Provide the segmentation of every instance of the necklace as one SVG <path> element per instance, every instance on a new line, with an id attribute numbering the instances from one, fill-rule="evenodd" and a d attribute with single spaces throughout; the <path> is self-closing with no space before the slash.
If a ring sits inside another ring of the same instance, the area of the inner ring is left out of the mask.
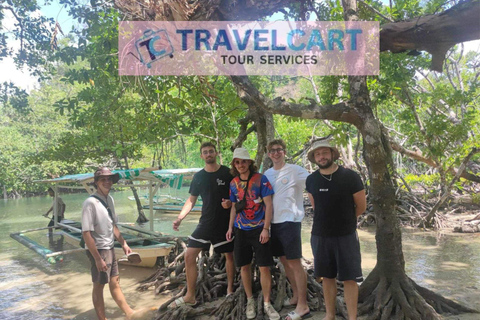
<path id="1" fill-rule="evenodd" d="M 324 175 L 321 173 L 320 173 L 322 177 L 328 181 L 332 181 L 333 176 L 333 172 L 331 175 L 330 173 L 330 178 L 328 178 Z"/>
<path id="2" fill-rule="evenodd" d="M 329 178 L 321 173 L 319 169 L 319 172 L 324 179 L 328 181 L 332 181 L 333 177 L 333 173 L 335 173 L 338 169 L 338 165 L 332 173 L 331 173 Z"/>

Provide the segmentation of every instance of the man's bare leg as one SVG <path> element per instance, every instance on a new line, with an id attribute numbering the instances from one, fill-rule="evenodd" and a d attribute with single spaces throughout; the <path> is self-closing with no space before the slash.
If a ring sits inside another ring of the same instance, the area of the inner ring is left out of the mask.
<path id="1" fill-rule="evenodd" d="M 191 248 L 189 247 L 185 253 L 185 266 L 186 272 L 187 288 L 187 292 L 183 298 L 186 303 L 196 303 L 196 294 L 197 269 L 197 262 L 196 260 L 199 254 L 203 250 L 200 248 Z"/>
<path id="2" fill-rule="evenodd" d="M 296 283 L 296 281 L 292 268 L 291 268 L 289 263 L 285 256 L 280 256 L 279 258 L 283 266 L 284 266 L 286 275 L 291 285 L 292 289 L 293 296 L 291 297 L 289 301 L 291 305 L 296 305 L 298 302 L 298 291 Z"/>
<path id="3" fill-rule="evenodd" d="M 249 265 L 242 266 L 241 269 L 241 275 L 242 281 L 247 298 L 248 299 L 252 297 L 253 296 L 252 287 L 252 285 L 251 264 L 247 264 Z"/>
<path id="4" fill-rule="evenodd" d="M 297 305 L 295 311 L 298 314 L 302 316 L 310 312 L 307 302 L 307 278 L 306 273 L 301 263 L 301 259 L 296 259 L 292 260 L 287 260 L 287 264 L 289 265 L 289 269 L 292 271 L 296 286 L 297 294 Z"/>
<path id="5" fill-rule="evenodd" d="M 96 283 L 94 281 L 93 286 L 92 295 L 92 299 L 95 311 L 98 319 L 101 320 L 106 320 L 105 309 L 103 292 L 104 288 L 104 284 Z"/>
<path id="6" fill-rule="evenodd" d="M 121 289 L 119 281 L 119 276 L 115 276 L 110 278 L 109 287 L 111 295 L 115 302 L 126 315 L 128 317 L 129 317 L 133 314 L 134 310 L 129 306 Z"/>
<path id="7" fill-rule="evenodd" d="M 347 308 L 348 316 L 349 320 L 356 320 L 357 318 L 358 293 L 358 285 L 356 281 L 352 280 L 347 280 L 349 281 L 344 281 L 344 295 Z"/>
<path id="8" fill-rule="evenodd" d="M 325 320 L 335 320 L 335 312 L 336 314 L 335 307 L 336 297 L 337 293 L 336 278 L 325 278 L 324 276 L 323 281 L 323 288 L 326 310 L 326 315 L 324 319 Z"/>
<path id="9" fill-rule="evenodd" d="M 229 294 L 233 293 L 233 288 L 235 273 L 235 268 L 234 261 L 233 252 L 228 252 L 226 254 L 225 252 L 226 262 L 227 284 L 228 282 L 227 289 L 227 294 Z"/>
<path id="10" fill-rule="evenodd" d="M 262 290 L 264 301 L 270 303 L 271 287 L 271 276 L 270 267 L 266 266 L 261 266 L 259 267 L 260 273 L 260 279 Z"/>

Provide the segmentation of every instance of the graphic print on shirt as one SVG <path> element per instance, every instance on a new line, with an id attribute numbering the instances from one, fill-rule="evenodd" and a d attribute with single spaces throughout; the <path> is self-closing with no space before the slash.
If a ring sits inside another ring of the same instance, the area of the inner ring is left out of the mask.
<path id="1" fill-rule="evenodd" d="M 230 184 L 230 200 L 233 202 L 238 202 L 245 198 L 246 200 L 246 206 L 244 210 L 235 217 L 235 227 L 246 230 L 247 229 L 254 229 L 263 225 L 264 221 L 265 209 L 263 198 L 274 193 L 272 187 L 265 176 L 257 173 L 252 176 L 245 196 L 245 190 L 247 183 L 246 181 L 241 181 L 239 177 L 235 177 Z"/>

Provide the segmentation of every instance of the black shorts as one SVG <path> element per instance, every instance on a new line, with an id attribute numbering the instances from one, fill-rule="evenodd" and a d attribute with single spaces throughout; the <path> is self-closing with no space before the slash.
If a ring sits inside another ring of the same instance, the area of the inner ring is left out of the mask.
<path id="1" fill-rule="evenodd" d="M 214 233 L 210 230 L 197 226 L 197 227 L 190 237 L 189 235 L 188 247 L 195 248 L 200 248 L 203 250 L 209 250 L 211 245 L 212 245 L 216 253 L 234 252 L 234 245 L 233 241 L 226 241 L 226 232 L 218 232 Z"/>
<path id="2" fill-rule="evenodd" d="M 314 257 L 314 271 L 315 277 L 336 278 L 340 281 L 354 280 L 359 283 L 363 281 L 361 266 L 361 259 L 360 246 L 357 232 L 348 235 L 337 237 L 324 237 L 313 235 L 311 237 L 311 244 Z"/>
<path id="3" fill-rule="evenodd" d="M 253 258 L 253 253 L 255 253 L 256 263 L 259 266 L 271 266 L 274 264 L 270 246 L 270 241 L 264 244 L 259 243 L 260 235 L 263 230 L 263 226 L 252 230 L 242 230 L 235 228 L 234 229 L 235 234 L 234 257 L 236 267 L 241 267 L 250 264 Z"/>
<path id="4" fill-rule="evenodd" d="M 287 260 L 291 260 L 300 259 L 302 256 L 301 227 L 301 222 L 287 222 L 289 221 L 277 224 L 271 224 L 271 246 L 273 255 L 278 257 L 285 256 Z"/>

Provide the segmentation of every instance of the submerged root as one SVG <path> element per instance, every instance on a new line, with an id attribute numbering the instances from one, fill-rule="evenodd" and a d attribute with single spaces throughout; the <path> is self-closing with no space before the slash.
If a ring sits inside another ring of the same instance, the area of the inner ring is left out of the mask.
<path id="1" fill-rule="evenodd" d="M 361 315 L 367 315 L 367 319 L 392 319 L 435 320 L 443 318 L 439 314 L 446 313 L 457 314 L 461 312 L 478 312 L 443 297 L 425 288 L 421 287 L 405 275 L 401 275 L 389 280 L 384 276 L 380 276 L 378 270 L 375 268 L 360 288 L 358 314 Z"/>

